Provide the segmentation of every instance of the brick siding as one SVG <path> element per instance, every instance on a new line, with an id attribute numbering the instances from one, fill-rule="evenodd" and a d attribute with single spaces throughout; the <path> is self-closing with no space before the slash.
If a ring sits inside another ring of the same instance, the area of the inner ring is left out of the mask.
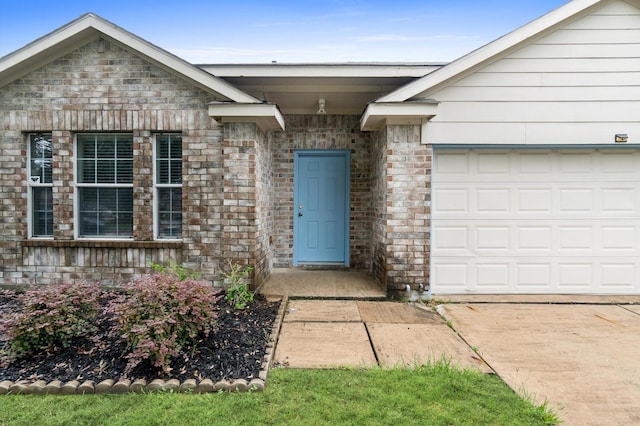
<path id="1" fill-rule="evenodd" d="M 286 117 L 286 131 L 274 133 L 273 175 L 274 219 L 275 238 L 274 245 L 274 266 L 279 267 L 291 267 L 293 257 L 293 207 L 294 149 L 351 149 L 350 264 L 352 268 L 368 270 L 371 266 L 370 244 L 371 236 L 371 224 L 370 137 L 368 133 L 359 131 L 359 116 L 321 115 L 291 115 Z"/>
<path id="2" fill-rule="evenodd" d="M 228 261 L 254 266 L 254 285 L 262 284 L 274 267 L 291 267 L 293 256 L 293 207 L 294 150 L 299 149 L 347 149 L 351 151 L 350 238 L 350 267 L 369 270 L 390 290 L 403 290 L 405 285 L 428 284 L 429 220 L 431 149 L 420 142 L 420 126 L 387 126 L 373 133 L 359 131 L 359 116 L 321 115 L 286 115 L 286 131 L 264 133 L 253 123 L 226 123 L 222 126 L 208 116 L 208 104 L 218 98 L 105 40 L 96 40 L 0 88 L 0 143 L 2 194 L 0 217 L 0 284 L 45 284 L 59 281 L 94 280 L 113 285 L 151 270 L 151 263 L 167 264 L 171 261 L 200 272 L 203 278 L 222 286 L 218 272 Z M 131 132 L 134 145 L 134 205 L 133 240 L 96 241 L 74 240 L 74 135 L 80 132 Z M 181 132 L 183 144 L 183 237 L 181 241 L 153 241 L 153 134 L 159 132 Z M 51 132 L 53 144 L 53 178 L 54 222 L 53 239 L 28 239 L 27 135 L 32 132 Z"/>
<path id="3" fill-rule="evenodd" d="M 109 42 L 96 40 L 28 74 L 0 89 L 0 154 L 2 158 L 2 189 L 3 197 L 0 227 L 2 238 L 0 245 L 0 283 L 5 284 L 39 284 L 61 280 L 90 279 L 112 284 L 150 270 L 151 262 L 166 264 L 170 260 L 199 270 L 204 277 L 217 282 L 222 248 L 221 215 L 222 197 L 222 131 L 208 115 L 207 105 L 216 98 Z M 78 241 L 74 243 L 74 169 L 74 132 L 132 132 L 134 139 L 134 242 L 118 242 L 110 247 Z M 152 177 L 152 136 L 154 132 L 182 132 L 185 163 L 183 177 L 185 217 L 182 242 L 166 248 L 163 242 L 153 242 Z M 53 132 L 54 240 L 27 240 L 27 132 Z M 98 49 L 99 42 L 105 50 Z"/>

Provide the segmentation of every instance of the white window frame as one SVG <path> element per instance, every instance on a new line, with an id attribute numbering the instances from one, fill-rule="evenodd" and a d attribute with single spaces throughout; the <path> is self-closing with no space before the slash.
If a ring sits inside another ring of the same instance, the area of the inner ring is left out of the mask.
<path id="1" fill-rule="evenodd" d="M 171 240 L 182 240 L 182 236 L 178 237 L 166 236 L 160 236 L 160 222 L 159 189 L 166 188 L 179 188 L 183 191 L 182 178 L 180 183 L 162 183 L 158 182 L 158 157 L 159 153 L 158 144 L 158 136 L 178 136 L 182 139 L 182 133 L 173 132 L 171 133 L 162 133 L 154 135 L 153 146 L 153 183 L 154 187 L 153 191 L 154 197 L 153 196 L 154 238 L 156 240 L 160 240 L 164 241 Z M 184 230 L 184 214 L 183 216 L 182 226 Z M 184 166 L 183 161 L 181 161 L 181 166 Z"/>
<path id="2" fill-rule="evenodd" d="M 34 235 L 34 216 L 33 212 L 34 204 L 34 190 L 37 188 L 53 188 L 53 174 L 52 177 L 51 182 L 41 182 L 39 178 L 37 179 L 32 178 L 31 173 L 32 161 L 32 154 L 31 145 L 32 139 L 41 136 L 48 136 L 52 141 L 52 136 L 51 132 L 44 132 L 40 133 L 31 133 L 27 134 L 27 170 L 28 168 L 27 177 L 28 194 L 27 201 L 27 226 L 28 238 L 39 239 L 53 239 L 53 228 L 55 224 L 52 224 L 51 235 Z M 53 213 L 53 202 L 52 204 L 52 215 Z"/>
<path id="3" fill-rule="evenodd" d="M 135 217 L 135 212 L 133 212 L 132 223 L 132 236 L 85 236 L 80 234 L 80 224 L 81 220 L 80 213 L 80 188 L 130 188 L 134 188 L 133 182 L 130 184 L 106 183 L 80 183 L 78 177 L 78 163 L 80 159 L 79 155 L 78 136 L 97 135 L 111 135 L 115 136 L 120 135 L 126 135 L 133 138 L 133 135 L 129 133 L 109 132 L 99 133 L 101 132 L 90 132 L 74 135 L 74 149 L 76 154 L 74 164 L 74 184 L 76 189 L 74 192 L 74 238 L 80 240 L 112 241 L 115 240 L 133 240 L 133 224 Z"/>

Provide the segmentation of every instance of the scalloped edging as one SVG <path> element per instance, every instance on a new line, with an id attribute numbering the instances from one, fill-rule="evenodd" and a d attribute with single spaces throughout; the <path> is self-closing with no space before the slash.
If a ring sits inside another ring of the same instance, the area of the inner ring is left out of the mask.
<path id="1" fill-rule="evenodd" d="M 180 393 L 205 393 L 225 391 L 230 392 L 242 392 L 255 391 L 260 392 L 265 389 L 269 369 L 272 363 L 276 344 L 278 339 L 288 299 L 285 295 L 280 302 L 280 306 L 273 324 L 271 334 L 265 348 L 265 353 L 259 376 L 250 380 L 244 379 L 222 380 L 215 382 L 207 378 L 199 382 L 194 379 L 187 379 L 182 382 L 176 379 L 154 379 L 150 381 L 143 379 L 130 380 L 126 379 L 105 379 L 98 383 L 90 380 L 84 381 L 73 380 L 65 383 L 58 380 L 54 380 L 48 383 L 43 380 L 32 381 L 22 380 L 16 382 L 8 381 L 0 381 L 0 395 L 19 394 L 48 395 L 118 394 L 131 393 L 173 392 Z"/>

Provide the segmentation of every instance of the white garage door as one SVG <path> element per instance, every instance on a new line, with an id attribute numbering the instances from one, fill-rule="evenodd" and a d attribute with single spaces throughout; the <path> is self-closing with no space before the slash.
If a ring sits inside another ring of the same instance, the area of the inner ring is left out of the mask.
<path id="1" fill-rule="evenodd" d="M 512 150 L 504 151 L 435 149 L 432 183 L 431 286 L 433 294 L 539 294 L 544 293 L 567 294 L 640 294 L 640 150 Z"/>

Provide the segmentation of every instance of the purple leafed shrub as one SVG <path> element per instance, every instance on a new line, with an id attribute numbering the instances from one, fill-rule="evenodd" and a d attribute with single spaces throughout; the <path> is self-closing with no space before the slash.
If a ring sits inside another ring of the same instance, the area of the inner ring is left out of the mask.
<path id="1" fill-rule="evenodd" d="M 131 350 L 127 357 L 128 361 L 127 370 L 129 372 L 147 358 L 154 366 L 162 368 L 165 373 L 169 373 L 171 360 L 186 344 L 195 344 L 199 338 L 207 335 L 216 328 L 217 311 L 216 304 L 221 295 L 204 282 L 188 278 L 181 281 L 175 274 L 163 273 L 164 274 L 147 275 L 127 285 L 125 293 L 111 301 L 107 310 L 114 315 L 115 326 L 118 332 L 127 342 Z"/>
<path id="2" fill-rule="evenodd" d="M 47 286 L 16 295 L 16 309 L 4 314 L 0 321 L 0 334 L 4 334 L 10 343 L 8 353 L 4 355 L 10 359 L 18 358 L 44 349 L 53 351 L 57 347 L 68 347 L 74 338 L 84 336 L 89 336 L 97 330 L 95 324 L 100 308 L 99 299 L 101 292 L 96 284 L 62 284 Z"/>

